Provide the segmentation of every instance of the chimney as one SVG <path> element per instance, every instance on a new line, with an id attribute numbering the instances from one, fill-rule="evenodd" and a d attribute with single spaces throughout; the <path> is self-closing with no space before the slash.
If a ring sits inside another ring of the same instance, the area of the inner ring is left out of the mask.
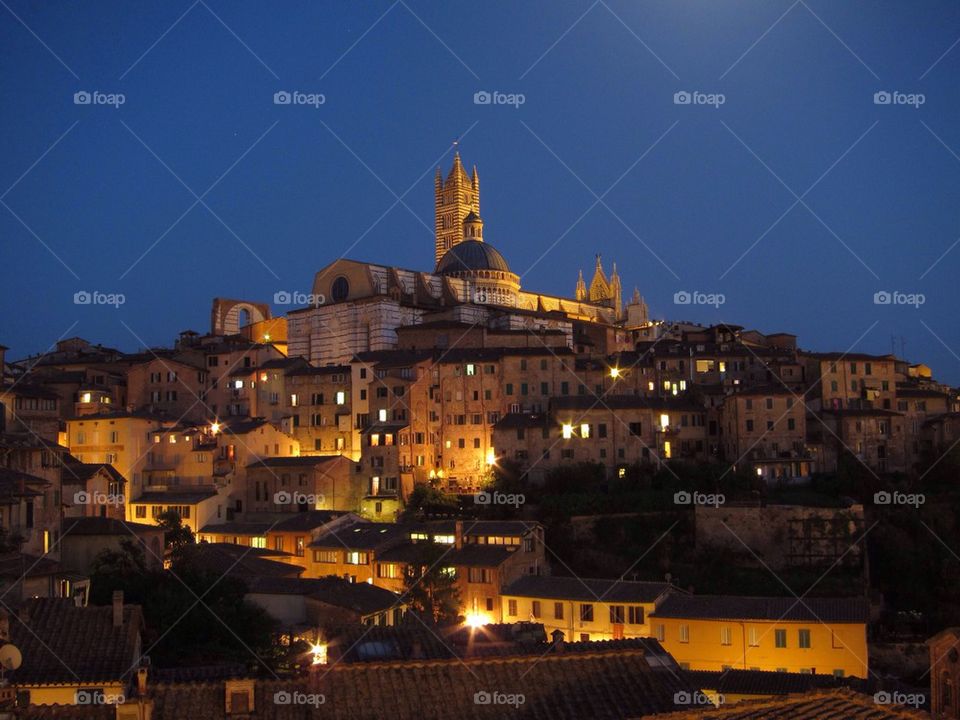
<path id="1" fill-rule="evenodd" d="M 137 692 L 139 697 L 145 697 L 147 694 L 147 683 L 148 671 L 146 667 L 142 666 L 137 669 Z"/>
<path id="2" fill-rule="evenodd" d="M 121 628 L 123 625 L 124 594 L 122 590 L 115 590 L 112 596 L 113 618 L 113 627 L 117 628 Z"/>
<path id="3" fill-rule="evenodd" d="M 455 520 L 455 548 L 459 550 L 463 548 L 463 524 L 462 520 Z"/>
<path id="4" fill-rule="evenodd" d="M 564 653 L 564 632 L 556 628 L 551 634 L 553 647 L 556 653 Z"/>

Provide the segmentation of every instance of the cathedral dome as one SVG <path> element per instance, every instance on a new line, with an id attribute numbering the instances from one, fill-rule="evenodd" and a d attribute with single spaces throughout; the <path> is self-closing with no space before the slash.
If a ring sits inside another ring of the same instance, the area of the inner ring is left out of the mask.
<path id="1" fill-rule="evenodd" d="M 477 240 L 466 240 L 451 247 L 442 257 L 436 266 L 436 272 L 440 274 L 452 274 L 486 270 L 510 273 L 510 269 L 505 259 L 493 246 L 485 242 Z"/>

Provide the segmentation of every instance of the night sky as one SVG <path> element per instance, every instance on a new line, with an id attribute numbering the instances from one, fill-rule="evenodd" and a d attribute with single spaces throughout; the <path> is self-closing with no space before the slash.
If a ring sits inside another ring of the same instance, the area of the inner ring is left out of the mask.
<path id="1" fill-rule="evenodd" d="M 309 292 L 314 272 L 340 256 L 431 271 L 433 265 L 433 172 L 449 169 L 455 137 L 466 165 L 478 165 L 485 238 L 501 251 L 527 288 L 571 296 L 580 267 L 589 281 L 596 252 L 618 265 L 627 299 L 637 285 L 657 318 L 736 323 L 765 332 L 795 332 L 803 349 L 890 353 L 892 335 L 909 360 L 928 362 L 938 378 L 960 384 L 960 323 L 957 318 L 960 217 L 960 5 L 955 2 L 696 1 L 376 2 L 4 2 L 0 2 L 0 251 L 4 266 L 0 339 L 13 359 L 47 349 L 61 337 L 79 336 L 128 350 L 171 343 L 181 329 L 207 330 L 213 296 L 269 301 L 278 290 Z M 73 304 L 73 294 L 82 290 L 125 295 L 121 308 Z M 722 306 L 674 305 L 677 291 L 722 293 Z M 323 94 L 322 106 L 274 104 L 277 91 Z M 877 291 L 922 294 L 923 305 L 876 305 Z M 524 95 L 523 105 L 474 104 L 479 90 Z M 674 104 L 674 94 L 682 91 L 722 95 L 723 104 Z M 80 91 L 123 95 L 123 105 L 74 103 Z M 890 104 L 875 104 L 875 92 L 900 92 Z"/>

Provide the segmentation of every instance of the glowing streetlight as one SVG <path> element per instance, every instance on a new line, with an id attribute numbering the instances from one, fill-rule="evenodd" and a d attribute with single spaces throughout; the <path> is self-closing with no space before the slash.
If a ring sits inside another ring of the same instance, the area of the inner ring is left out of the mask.
<path id="1" fill-rule="evenodd" d="M 495 453 L 494 448 L 488 448 L 486 455 L 486 464 L 491 466 L 496 464 L 497 459 Z"/>
<path id="2" fill-rule="evenodd" d="M 327 664 L 327 645 L 323 644 L 313 644 L 310 650 L 312 657 L 312 665 L 316 665 Z"/>
<path id="3" fill-rule="evenodd" d="M 210 426 L 210 430 L 211 434 L 215 435 L 219 433 L 221 428 L 221 424 L 217 422 L 213 422 Z"/>
<path id="4" fill-rule="evenodd" d="M 465 620 L 465 624 L 474 629 L 481 627 L 489 623 L 489 617 L 481 613 L 467 613 Z"/>
<path id="5" fill-rule="evenodd" d="M 611 367 L 609 370 L 609 374 L 612 379 L 616 379 L 620 377 L 621 373 L 620 369 L 617 367 Z"/>

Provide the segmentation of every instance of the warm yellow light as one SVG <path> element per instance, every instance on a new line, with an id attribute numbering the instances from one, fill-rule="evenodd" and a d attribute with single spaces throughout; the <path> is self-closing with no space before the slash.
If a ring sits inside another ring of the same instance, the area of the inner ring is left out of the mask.
<path id="1" fill-rule="evenodd" d="M 653 391 L 655 389 L 655 385 L 653 381 L 649 381 L 648 386 L 649 391 Z"/>
<path id="2" fill-rule="evenodd" d="M 210 426 L 210 430 L 211 434 L 215 435 L 218 434 L 221 428 L 220 424 L 217 422 L 213 422 Z"/>
<path id="3" fill-rule="evenodd" d="M 669 414 L 661 414 L 660 418 L 660 422 L 661 428 L 665 430 L 669 425 Z"/>
<path id="4" fill-rule="evenodd" d="M 614 379 L 616 379 L 620 377 L 620 369 L 616 367 L 611 367 L 609 371 L 610 377 Z"/>
<path id="5" fill-rule="evenodd" d="M 590 438 L 590 425 L 586 423 L 582 423 L 580 427 L 581 432 L 580 434 L 582 438 Z"/>
<path id="6" fill-rule="evenodd" d="M 314 665 L 327 664 L 327 646 L 324 644 L 313 644 L 310 651 L 312 655 L 312 664 Z"/>
<path id="7" fill-rule="evenodd" d="M 664 455 L 667 459 L 671 458 L 671 444 L 669 441 L 665 441 L 667 442 L 664 442 Z"/>
<path id="8" fill-rule="evenodd" d="M 490 623 L 490 617 L 481 613 L 467 613 L 465 620 L 465 624 L 472 628 L 478 628 Z"/>
<path id="9" fill-rule="evenodd" d="M 81 398 L 81 402 L 85 403 L 89 403 L 91 400 L 91 393 L 87 392 L 83 394 Z"/>
<path id="10" fill-rule="evenodd" d="M 497 459 L 495 453 L 494 448 L 490 447 L 487 451 L 486 456 L 486 465 L 492 465 L 496 464 Z"/>
<path id="11" fill-rule="evenodd" d="M 432 479 L 436 478 L 437 475 L 435 470 L 433 469 L 431 469 L 429 473 L 429 478 Z"/>
<path id="12" fill-rule="evenodd" d="M 562 435 L 563 439 L 568 439 L 572 438 L 573 428 L 572 424 L 562 424 Z"/>
<path id="13" fill-rule="evenodd" d="M 263 336 L 264 341 L 270 342 L 270 337 L 269 333 L 268 333 Z"/>
<path id="14" fill-rule="evenodd" d="M 762 468 L 758 467 L 756 469 L 756 473 L 758 476 L 762 476 L 763 473 Z"/>

